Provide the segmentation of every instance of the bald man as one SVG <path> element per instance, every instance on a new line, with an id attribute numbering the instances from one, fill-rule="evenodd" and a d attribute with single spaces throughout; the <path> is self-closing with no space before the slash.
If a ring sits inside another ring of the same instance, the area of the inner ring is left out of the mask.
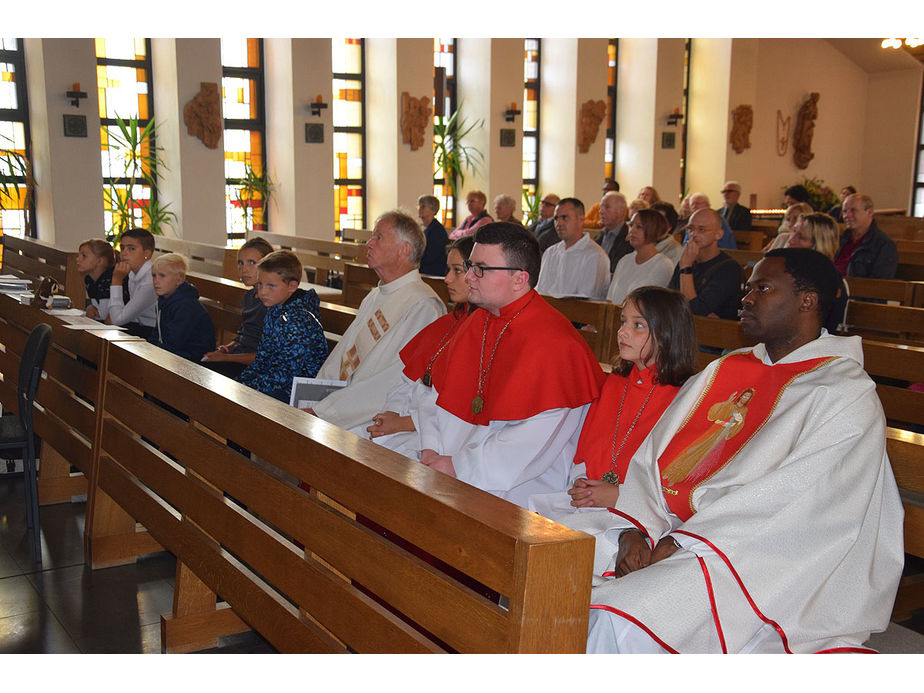
<path id="1" fill-rule="evenodd" d="M 693 213 L 687 226 L 688 239 L 675 269 L 669 287 L 681 291 L 689 302 L 692 312 L 696 315 L 733 320 L 737 318 L 741 289 L 741 268 L 733 259 L 719 249 L 719 242 L 724 233 L 722 229 L 721 218 L 715 210 L 704 208 Z"/>

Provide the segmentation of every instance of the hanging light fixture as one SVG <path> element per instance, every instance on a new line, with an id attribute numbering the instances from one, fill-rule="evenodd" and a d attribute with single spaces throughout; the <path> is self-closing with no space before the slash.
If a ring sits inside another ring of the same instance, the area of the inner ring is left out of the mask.
<path id="1" fill-rule="evenodd" d="M 888 38 L 882 40 L 881 45 L 882 48 L 887 49 L 885 48 L 900 49 L 903 45 L 911 48 L 915 48 L 924 44 L 924 38 Z"/>

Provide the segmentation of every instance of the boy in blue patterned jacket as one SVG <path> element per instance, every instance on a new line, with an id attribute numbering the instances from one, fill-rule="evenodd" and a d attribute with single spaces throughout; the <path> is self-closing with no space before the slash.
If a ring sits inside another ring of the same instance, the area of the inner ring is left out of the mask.
<path id="1" fill-rule="evenodd" d="M 267 308 L 260 342 L 253 362 L 237 377 L 238 381 L 284 402 L 289 402 L 293 377 L 314 377 L 327 356 L 327 344 L 319 317 L 319 300 L 315 291 L 299 289 L 299 284 L 303 269 L 299 258 L 292 251 L 279 250 L 266 255 L 258 264 L 257 295 Z"/>

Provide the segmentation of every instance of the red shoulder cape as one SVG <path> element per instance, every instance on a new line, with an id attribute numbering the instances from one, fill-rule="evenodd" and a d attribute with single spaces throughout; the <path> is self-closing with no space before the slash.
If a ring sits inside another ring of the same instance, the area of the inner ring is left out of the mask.
<path id="1" fill-rule="evenodd" d="M 578 407 L 597 399 L 605 376 L 588 345 L 571 323 L 533 290 L 502 309 L 498 317 L 479 307 L 458 327 L 452 340 L 431 371 L 433 386 L 438 392 L 437 404 L 453 415 L 470 423 L 484 425 L 493 420 L 509 421 L 524 420 L 549 409 Z M 471 405 L 477 393 L 482 340 L 484 334 L 484 367 L 486 371 L 499 333 L 515 314 L 516 316 L 501 337 L 494 359 L 486 378 L 482 396 L 485 404 L 479 414 L 473 413 Z"/>
<path id="2" fill-rule="evenodd" d="M 464 304 L 452 312 L 442 316 L 431 323 L 411 339 L 398 354 L 405 366 L 403 372 L 412 382 L 421 378 L 425 372 L 431 360 L 443 344 L 450 339 L 455 331 L 468 315 L 468 304 Z M 445 354 L 446 346 L 438 358 Z"/>

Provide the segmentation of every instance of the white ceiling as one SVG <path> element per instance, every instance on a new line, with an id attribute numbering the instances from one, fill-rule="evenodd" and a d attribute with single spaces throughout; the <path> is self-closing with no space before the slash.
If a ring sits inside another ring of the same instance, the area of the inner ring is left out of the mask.
<path id="1" fill-rule="evenodd" d="M 828 42 L 858 65 L 868 72 L 876 72 L 907 69 L 921 66 L 921 63 L 905 50 L 887 49 L 881 48 L 882 38 L 828 38 Z"/>

